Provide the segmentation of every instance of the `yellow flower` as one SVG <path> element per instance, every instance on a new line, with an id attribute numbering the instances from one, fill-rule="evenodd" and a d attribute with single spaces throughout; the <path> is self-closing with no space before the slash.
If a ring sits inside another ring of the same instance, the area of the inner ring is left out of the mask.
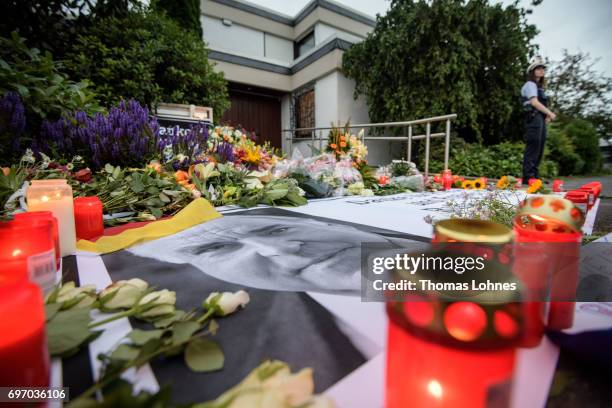
<path id="1" fill-rule="evenodd" d="M 498 182 L 497 183 L 497 188 L 500 189 L 507 189 L 509 186 L 509 181 L 507 176 L 502 176 Z"/>
<path id="2" fill-rule="evenodd" d="M 476 189 L 483 189 L 485 186 L 484 180 L 480 178 L 473 181 L 473 188 Z"/>
<path id="3" fill-rule="evenodd" d="M 542 185 L 542 181 L 539 179 L 538 179 L 535 181 L 528 187 L 527 192 L 528 194 L 532 194 L 537 192 L 541 189 Z"/>
<path id="4" fill-rule="evenodd" d="M 461 187 L 464 189 L 473 189 L 474 187 L 474 182 L 470 180 L 464 180 L 462 183 Z"/>

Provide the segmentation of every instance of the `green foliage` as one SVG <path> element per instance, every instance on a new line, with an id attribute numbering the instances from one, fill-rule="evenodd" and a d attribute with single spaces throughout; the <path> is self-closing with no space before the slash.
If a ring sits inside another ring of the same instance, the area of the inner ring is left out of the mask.
<path id="1" fill-rule="evenodd" d="M 524 143 L 516 143 L 506 142 L 491 146 L 486 146 L 476 143 L 466 143 L 462 138 L 452 138 L 449 162 L 449 167 L 454 174 L 466 176 L 483 176 L 497 178 L 506 175 L 520 177 L 522 172 L 522 166 L 524 147 Z M 432 141 L 430 156 L 430 173 L 441 173 L 443 169 L 444 145 L 441 140 Z M 417 146 L 415 157 L 422 158 L 417 163 L 418 169 L 423 169 L 424 164 L 422 159 L 424 155 L 423 143 Z"/>
<path id="2" fill-rule="evenodd" d="M 524 81 L 524 69 L 533 46 L 529 45 L 537 32 L 534 26 L 527 24 L 525 17 L 527 11 L 513 4 L 506 7 L 483 0 L 464 1 L 460 0 L 419 1 L 393 0 L 387 15 L 378 18 L 376 27 L 366 40 L 351 47 L 343 56 L 343 69 L 346 75 L 356 81 L 355 96 L 362 94 L 366 95 L 371 122 L 398 121 L 454 113 L 458 115 L 457 125 L 460 136 L 471 141 L 480 140 L 487 144 L 498 144 L 505 132 L 516 139 L 522 134 L 521 109 L 518 92 Z"/>
<path id="3" fill-rule="evenodd" d="M 582 174 L 592 174 L 597 172 L 601 169 L 602 163 L 602 156 L 599 147 L 599 137 L 595 128 L 592 124 L 585 120 L 577 119 L 571 121 L 564 127 L 564 131 L 572 141 L 575 147 L 576 153 L 581 157 L 584 162 L 584 166 L 582 170 Z"/>
<path id="4" fill-rule="evenodd" d="M 111 105 L 122 99 L 134 98 L 150 106 L 160 102 L 196 104 L 213 107 L 215 116 L 219 117 L 229 105 L 226 83 L 222 74 L 216 73 L 207 59 L 207 51 L 203 42 L 197 34 L 184 30 L 172 19 L 154 12 L 135 10 L 125 16 L 96 19 L 86 33 L 78 36 L 72 48 L 66 55 L 66 67 L 71 73 L 90 79 L 104 104 Z"/>
<path id="5" fill-rule="evenodd" d="M 43 119 L 58 119 L 62 114 L 78 110 L 82 110 L 91 113 L 102 111 L 95 99 L 95 94 L 89 90 L 87 81 L 76 82 L 69 80 L 67 76 L 61 72 L 61 64 L 54 62 L 50 52 L 41 53 L 37 48 L 28 48 L 24 40 L 14 31 L 9 39 L 0 37 L 0 96 L 12 91 L 19 94 L 26 108 L 28 125 L 31 131 L 35 132 Z"/>
<path id="6" fill-rule="evenodd" d="M 557 177 L 559 174 L 559 167 L 558 163 L 552 160 L 544 159 L 541 163 L 538 169 L 540 178 L 548 179 Z"/>
<path id="7" fill-rule="evenodd" d="M 111 16 L 125 15 L 129 10 L 141 7 L 140 0 L 3 0 L 0 16 L 0 33 L 9 33 L 17 30 L 21 36 L 27 38 L 29 46 L 51 52 L 57 59 L 62 59 L 67 49 L 67 45 L 71 44 L 75 36 L 89 26 L 94 19 Z"/>
<path id="8" fill-rule="evenodd" d="M 563 129 L 562 125 L 556 123 L 549 126 L 546 144 L 545 159 L 555 161 L 558 165 L 558 173 L 565 176 L 570 175 L 581 174 L 583 167 L 584 169 L 585 161 L 576 152 L 574 144 L 572 140 Z"/>
<path id="9" fill-rule="evenodd" d="M 592 60 L 589 54 L 580 52 L 573 54 L 564 49 L 562 59 L 552 63 L 549 72 L 549 89 L 553 110 L 559 114 L 562 121 L 566 123 L 577 118 L 584 119 L 592 123 L 601 137 L 610 138 L 612 134 L 612 77 L 608 77 L 596 71 L 594 67 L 598 60 Z"/>
<path id="10" fill-rule="evenodd" d="M 200 9 L 200 0 L 154 0 L 152 3 L 152 7 L 156 10 L 165 12 L 169 17 L 173 19 L 186 30 L 191 30 L 201 38 L 202 36 L 202 29 L 200 19 L 201 12 Z"/>

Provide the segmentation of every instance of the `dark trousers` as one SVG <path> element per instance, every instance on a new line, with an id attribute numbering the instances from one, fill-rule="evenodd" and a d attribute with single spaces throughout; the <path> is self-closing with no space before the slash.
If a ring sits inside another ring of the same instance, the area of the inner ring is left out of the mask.
<path id="1" fill-rule="evenodd" d="M 525 148 L 523 164 L 523 183 L 527 183 L 530 178 L 539 178 L 538 168 L 542 159 L 547 134 L 545 118 L 541 113 L 533 113 L 529 115 L 528 113 L 525 121 L 526 129 L 524 137 L 525 144 Z"/>

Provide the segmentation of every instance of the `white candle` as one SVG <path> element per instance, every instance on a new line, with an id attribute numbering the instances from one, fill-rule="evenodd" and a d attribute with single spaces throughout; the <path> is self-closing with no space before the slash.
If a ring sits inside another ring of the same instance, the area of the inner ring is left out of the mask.
<path id="1" fill-rule="evenodd" d="M 61 257 L 76 254 L 76 238 L 72 190 L 64 178 L 55 180 L 33 180 L 27 192 L 27 197 L 28 211 L 51 211 L 56 218 L 58 223 L 60 247 Z"/>

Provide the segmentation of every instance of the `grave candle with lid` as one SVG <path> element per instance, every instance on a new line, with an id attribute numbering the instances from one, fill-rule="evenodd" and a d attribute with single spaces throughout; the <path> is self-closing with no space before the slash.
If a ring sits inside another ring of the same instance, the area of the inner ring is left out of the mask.
<path id="1" fill-rule="evenodd" d="M 425 257 L 464 257 L 470 254 L 476 256 L 491 254 L 481 272 L 470 272 L 470 279 L 481 281 L 486 277 L 496 276 L 500 281 L 514 282 L 519 290 L 501 294 L 493 291 L 467 292 L 457 290 L 407 291 L 404 298 L 386 302 L 389 319 L 387 361 L 386 408 L 423 407 L 507 407 L 510 403 L 510 393 L 516 348 L 522 331 L 522 309 L 520 303 L 520 283 L 515 281 L 507 259 L 500 263 L 502 252 L 493 251 L 489 243 L 501 244 L 496 248 L 507 252 L 505 245 L 512 241 L 512 231 L 500 225 L 484 221 L 470 220 L 447 220 L 436 223 L 433 242 L 443 242 L 446 249 L 436 245 Z M 395 279 L 412 280 L 421 288 L 418 282 L 424 280 L 447 284 L 453 276 L 422 268 L 413 274 L 396 271 Z"/>
<path id="2" fill-rule="evenodd" d="M 33 180 L 27 191 L 27 202 L 29 211 L 51 211 L 58 222 L 61 256 L 75 255 L 76 249 L 76 237 L 72 189 L 67 183 L 66 179 L 56 179 L 52 180 Z"/>

